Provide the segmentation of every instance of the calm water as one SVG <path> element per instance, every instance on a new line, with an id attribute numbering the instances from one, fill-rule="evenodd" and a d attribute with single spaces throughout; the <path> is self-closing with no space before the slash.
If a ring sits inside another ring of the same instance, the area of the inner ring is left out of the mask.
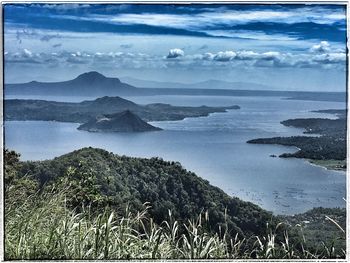
<path id="1" fill-rule="evenodd" d="M 208 180 L 214 185 L 219 187 L 227 193 L 255 203 L 277 214 L 291 214 L 303 212 L 315 206 L 334 207 L 345 207 L 346 185 L 345 172 L 328 171 L 320 167 L 313 166 L 300 159 L 271 158 L 271 154 L 278 155 L 285 152 L 294 152 L 296 148 L 273 145 L 257 145 L 247 144 L 246 140 L 262 137 L 285 136 L 302 134 L 302 130 L 283 126 L 279 122 L 288 118 L 319 117 L 334 118 L 334 115 L 313 113 L 309 110 L 345 108 L 345 103 L 283 100 L 275 97 L 222 97 L 192 96 L 149 96 L 147 97 L 128 97 L 135 102 L 143 104 L 155 102 L 169 103 L 175 105 L 209 106 L 240 105 L 241 110 L 231 110 L 226 113 L 213 113 L 209 117 L 189 118 L 181 121 L 155 122 L 151 124 L 165 129 L 161 131 L 142 133 L 92 133 L 77 130 L 78 124 L 35 121 L 14 121 L 5 123 L 5 146 L 21 153 L 23 160 L 36 160 L 49 159 L 82 147 L 91 146 L 106 149 L 115 153 L 139 157 L 147 157 L 158 156 L 164 159 L 178 161 L 187 169 Z M 70 101 L 79 101 L 86 98 L 70 98 Z M 60 97 L 61 102 L 68 99 Z"/>

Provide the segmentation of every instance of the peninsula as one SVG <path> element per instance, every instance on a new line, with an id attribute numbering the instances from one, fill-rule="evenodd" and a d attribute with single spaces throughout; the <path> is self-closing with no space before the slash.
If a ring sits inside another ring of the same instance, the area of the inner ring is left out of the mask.
<path id="1" fill-rule="evenodd" d="M 278 144 L 288 146 L 294 146 L 300 149 L 294 153 L 285 153 L 279 156 L 285 158 L 290 157 L 303 158 L 307 159 L 314 164 L 323 166 L 329 169 L 342 170 L 346 169 L 346 110 L 321 110 L 320 112 L 334 114 L 338 115 L 338 119 L 315 118 L 297 119 L 289 119 L 280 123 L 286 126 L 291 126 L 305 129 L 304 134 L 313 134 L 317 136 L 300 136 L 284 137 L 262 138 L 250 140 L 246 143 L 261 144 Z"/>

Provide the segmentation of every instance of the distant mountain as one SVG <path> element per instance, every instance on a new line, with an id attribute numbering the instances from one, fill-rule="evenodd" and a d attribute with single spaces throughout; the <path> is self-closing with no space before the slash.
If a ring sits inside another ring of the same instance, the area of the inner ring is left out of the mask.
<path id="1" fill-rule="evenodd" d="M 79 126 L 78 129 L 83 130 L 94 132 L 99 132 L 103 131 L 108 132 L 140 132 L 162 130 L 159 128 L 151 125 L 144 121 L 136 115 L 130 111 L 128 110 L 122 112 L 114 114 L 108 115 L 104 115 L 96 118 L 86 123 Z"/>
<path id="2" fill-rule="evenodd" d="M 229 82 L 214 80 L 190 84 L 166 82 L 144 81 L 131 78 L 123 78 L 122 80 L 132 84 L 125 83 L 116 78 L 110 78 L 94 71 L 79 75 L 78 77 L 72 80 L 57 82 L 39 82 L 35 81 L 19 84 L 5 84 L 4 92 L 5 96 L 64 96 L 87 96 L 91 97 L 114 96 L 141 96 L 164 95 L 179 95 L 202 96 L 274 96 L 288 99 L 297 100 L 324 101 L 333 101 L 346 102 L 346 92 L 308 92 L 286 91 L 272 90 L 276 88 L 254 83 L 234 82 Z"/>
<path id="3" fill-rule="evenodd" d="M 122 77 L 121 80 L 125 82 L 140 88 L 158 88 L 181 89 L 217 89 L 240 90 L 272 90 L 276 88 L 265 85 L 255 83 L 243 82 L 233 82 L 218 80 L 209 80 L 201 82 L 193 83 L 187 83 L 165 82 L 160 82 L 156 81 L 144 80 L 139 79 L 130 77 Z"/>
<path id="4" fill-rule="evenodd" d="M 122 82 L 117 78 L 111 78 L 107 77 L 97 72 L 94 71 L 82 74 L 72 80 L 57 82 L 42 82 L 32 81 L 27 83 L 17 84 L 5 84 L 5 95 L 14 95 L 18 94 L 23 95 L 56 95 L 63 96 L 65 95 L 72 96 L 80 95 L 89 96 L 114 95 L 131 94 L 136 92 L 136 88 L 128 84 Z"/>

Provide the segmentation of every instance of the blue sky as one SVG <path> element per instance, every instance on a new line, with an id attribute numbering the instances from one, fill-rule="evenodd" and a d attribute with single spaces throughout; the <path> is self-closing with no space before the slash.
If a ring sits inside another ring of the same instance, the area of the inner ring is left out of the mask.
<path id="1" fill-rule="evenodd" d="M 127 76 L 141 79 L 190 83 L 214 79 L 236 82 L 253 82 L 269 85 L 274 89 L 336 91 L 345 91 L 346 61 L 346 11 L 343 5 L 214 5 L 210 4 L 194 5 L 174 5 L 100 4 L 96 5 L 80 4 L 9 4 L 4 6 L 5 36 L 5 83 L 27 82 L 32 80 L 45 81 L 56 81 L 70 79 L 83 72 L 95 70 L 108 76 L 119 77 Z"/>

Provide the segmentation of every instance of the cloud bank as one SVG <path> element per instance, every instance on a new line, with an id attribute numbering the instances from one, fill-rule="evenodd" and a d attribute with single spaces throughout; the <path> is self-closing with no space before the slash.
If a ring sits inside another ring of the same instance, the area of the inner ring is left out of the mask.
<path id="1" fill-rule="evenodd" d="M 198 53 L 185 55 L 184 51 L 178 48 L 170 49 L 166 56 L 160 56 L 143 53 L 121 52 L 96 52 L 94 53 L 81 51 L 71 52 L 65 51 L 46 53 L 45 52 L 35 53 L 26 48 L 19 52 L 5 52 L 5 63 L 20 63 L 47 64 L 52 66 L 52 64 L 109 64 L 113 66 L 126 66 L 132 68 L 145 68 L 149 67 L 156 68 L 172 67 L 175 65 L 179 67 L 191 65 L 198 67 L 219 67 L 225 65 L 233 66 L 238 65 L 248 67 L 287 67 L 296 68 L 300 67 L 321 68 L 326 66 L 326 68 L 344 66 L 346 59 L 346 54 L 338 50 L 332 51 L 331 47 L 328 42 L 323 41 L 318 44 L 311 47 L 308 52 L 299 54 L 283 53 L 275 51 L 258 52 L 250 50 L 230 50 L 215 52 Z"/>

